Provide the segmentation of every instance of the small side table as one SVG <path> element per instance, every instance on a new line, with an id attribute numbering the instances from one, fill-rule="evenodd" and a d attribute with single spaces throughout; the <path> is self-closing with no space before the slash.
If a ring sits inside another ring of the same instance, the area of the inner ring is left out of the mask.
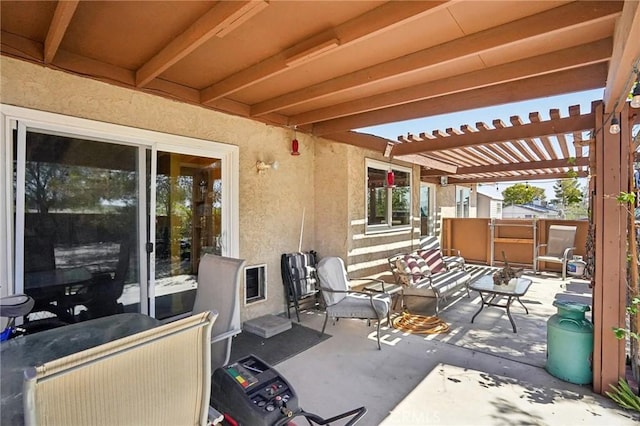
<path id="1" fill-rule="evenodd" d="M 471 320 L 472 324 L 478 314 L 483 310 L 485 306 L 489 306 L 505 308 L 513 329 L 513 333 L 517 333 L 516 326 L 510 312 L 510 307 L 514 300 L 517 300 L 523 307 L 528 315 L 528 310 L 519 298 L 525 295 L 533 281 L 527 278 L 514 278 L 506 285 L 498 285 L 494 284 L 492 276 L 483 276 L 469 285 L 469 290 L 474 290 L 479 292 L 482 302 L 479 310 L 474 315 Z M 498 303 L 502 297 L 507 297 L 506 303 Z M 499 301 L 495 301 L 497 297 Z"/>

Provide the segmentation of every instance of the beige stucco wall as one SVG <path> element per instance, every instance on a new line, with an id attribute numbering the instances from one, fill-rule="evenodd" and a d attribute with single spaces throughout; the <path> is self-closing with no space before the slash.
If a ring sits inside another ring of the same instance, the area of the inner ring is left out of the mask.
<path id="1" fill-rule="evenodd" d="M 2 56 L 0 60 L 0 102 L 7 104 L 111 123 L 235 145 L 240 148 L 239 174 L 240 226 L 239 256 L 247 260 L 247 265 L 266 264 L 268 273 L 268 300 L 243 308 L 243 320 L 267 313 L 282 312 L 284 308 L 283 286 L 280 276 L 280 253 L 298 251 L 302 214 L 304 210 L 305 223 L 302 250 L 313 249 L 315 245 L 314 146 L 325 142 L 297 133 L 302 155 L 293 157 L 289 154 L 292 135 L 290 130 L 275 127 L 191 105 L 46 68 Z M 256 160 L 279 161 L 279 170 L 259 175 L 255 170 Z"/>
<path id="2" fill-rule="evenodd" d="M 348 159 L 349 146 L 338 143 L 320 143 L 315 146 L 315 221 L 315 228 L 316 242 L 315 249 L 320 257 L 331 256 L 337 256 L 346 259 L 349 245 L 349 229 L 348 224 L 349 194 L 348 189 L 350 180 L 348 172 L 349 157 Z"/>

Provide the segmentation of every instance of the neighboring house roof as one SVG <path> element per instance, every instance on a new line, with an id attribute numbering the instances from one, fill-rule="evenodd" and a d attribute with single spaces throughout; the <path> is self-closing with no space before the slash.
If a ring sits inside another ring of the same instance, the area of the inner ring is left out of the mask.
<path id="1" fill-rule="evenodd" d="M 546 214 L 559 215 L 560 213 L 559 211 L 553 208 L 545 207 L 540 205 L 526 204 L 517 204 L 515 205 L 504 206 L 504 210 L 515 209 L 519 209 L 526 210 L 540 214 Z"/>
<path id="2" fill-rule="evenodd" d="M 495 186 L 478 186 L 477 189 L 477 193 L 484 196 L 488 197 L 494 200 L 502 201 L 504 198 L 498 189 L 495 188 Z"/>
<path id="3" fill-rule="evenodd" d="M 520 207 L 534 211 L 535 211 L 543 213 L 558 213 L 558 210 L 553 208 L 547 207 L 541 205 L 527 204 L 521 204 Z"/>

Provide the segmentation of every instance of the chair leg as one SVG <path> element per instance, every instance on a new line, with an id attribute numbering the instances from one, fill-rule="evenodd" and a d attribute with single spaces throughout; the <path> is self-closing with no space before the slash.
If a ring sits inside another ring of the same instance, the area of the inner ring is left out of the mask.
<path id="1" fill-rule="evenodd" d="M 323 327 L 320 335 L 322 336 L 324 334 L 328 319 L 328 313 L 326 313 L 325 316 Z"/>
<path id="2" fill-rule="evenodd" d="M 438 297 L 436 297 L 436 303 L 435 312 L 435 316 L 437 317 L 439 313 L 439 304 L 440 298 Z"/>
<path id="3" fill-rule="evenodd" d="M 392 309 L 395 310 L 397 305 L 398 299 L 399 301 L 400 294 L 395 294 L 392 296 L 393 302 Z"/>
<path id="4" fill-rule="evenodd" d="M 378 320 L 377 323 L 377 339 L 378 349 L 381 350 L 380 337 L 380 320 Z"/>

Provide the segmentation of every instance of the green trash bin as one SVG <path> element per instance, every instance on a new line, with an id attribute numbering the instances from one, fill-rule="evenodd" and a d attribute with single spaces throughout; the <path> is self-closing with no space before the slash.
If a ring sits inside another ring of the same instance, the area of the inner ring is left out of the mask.
<path id="1" fill-rule="evenodd" d="M 556 301 L 552 304 L 558 308 L 558 312 L 547 320 L 547 360 L 545 368 L 552 375 L 562 380 L 576 384 L 590 384 L 593 379 L 592 365 L 593 343 L 593 324 L 585 318 L 585 312 L 590 311 L 590 307 L 584 304 L 567 301 Z"/>

